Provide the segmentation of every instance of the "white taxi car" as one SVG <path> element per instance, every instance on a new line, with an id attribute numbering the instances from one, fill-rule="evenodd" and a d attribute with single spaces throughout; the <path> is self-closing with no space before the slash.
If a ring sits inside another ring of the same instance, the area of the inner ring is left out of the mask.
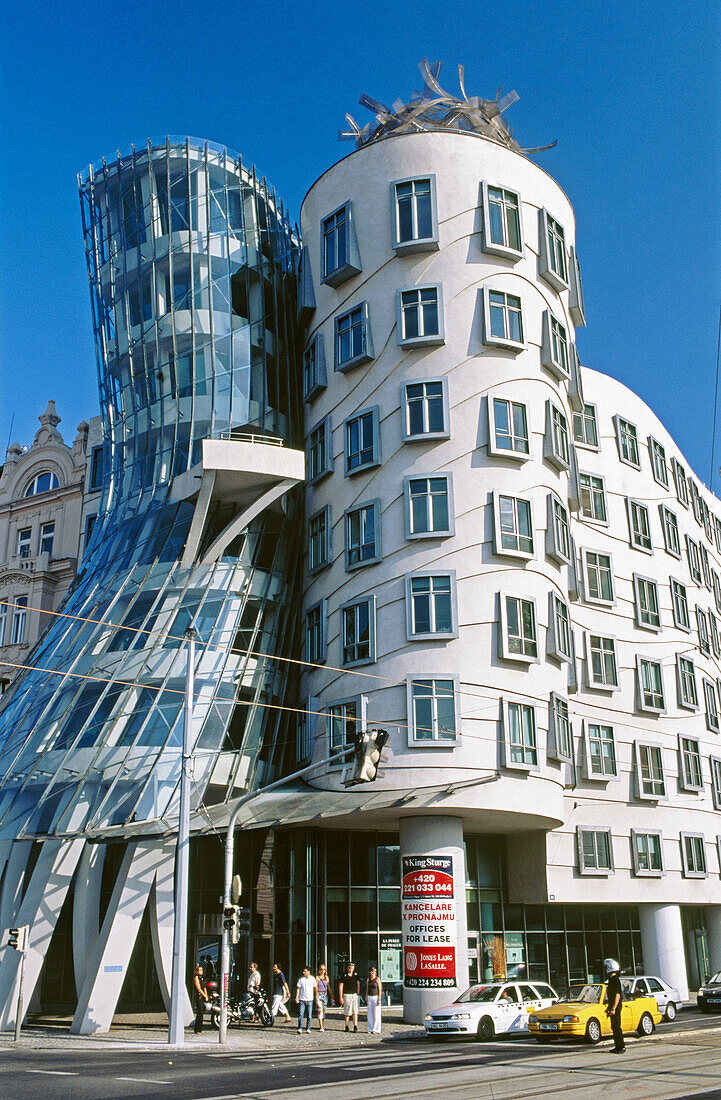
<path id="1" fill-rule="evenodd" d="M 462 994 L 449 1006 L 437 1009 L 425 1016 L 424 1025 L 428 1035 L 437 1038 L 454 1034 L 472 1036 L 484 1040 L 490 1040 L 497 1034 L 528 1032 L 528 1017 L 530 1013 L 552 1005 L 558 998 L 554 990 L 543 982 L 518 982 L 490 983 L 473 985 Z"/>

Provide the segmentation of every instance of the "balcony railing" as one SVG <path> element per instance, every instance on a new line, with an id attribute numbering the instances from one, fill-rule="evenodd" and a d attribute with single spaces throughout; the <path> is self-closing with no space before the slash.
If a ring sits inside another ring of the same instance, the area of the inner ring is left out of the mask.
<path id="1" fill-rule="evenodd" d="M 247 432 L 233 429 L 227 429 L 219 434 L 220 440 L 228 440 L 263 444 L 281 447 L 285 446 L 284 440 L 278 437 L 267 435 L 260 433 Z"/>

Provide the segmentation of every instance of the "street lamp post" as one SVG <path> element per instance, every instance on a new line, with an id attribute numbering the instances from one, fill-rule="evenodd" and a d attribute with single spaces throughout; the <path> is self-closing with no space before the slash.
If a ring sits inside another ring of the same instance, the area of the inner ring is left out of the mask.
<path id="1" fill-rule="evenodd" d="M 191 774 L 192 762 L 192 712 L 194 688 L 195 642 L 198 633 L 191 626 L 184 635 L 187 640 L 187 665 L 180 793 L 179 819 L 175 866 L 175 911 L 171 987 L 170 1016 L 168 1042 L 172 1045 L 183 1045 L 185 1036 L 185 987 L 187 940 L 187 916 L 189 873 L 189 843 Z"/>

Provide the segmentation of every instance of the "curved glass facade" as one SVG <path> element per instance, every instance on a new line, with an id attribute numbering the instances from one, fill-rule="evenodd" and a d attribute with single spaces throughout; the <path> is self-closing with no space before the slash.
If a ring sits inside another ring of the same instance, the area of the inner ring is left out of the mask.
<path id="1" fill-rule="evenodd" d="M 181 564 L 196 508 L 205 439 L 263 437 L 294 447 L 301 439 L 295 333 L 297 238 L 276 195 L 228 150 L 191 139 L 169 139 L 90 170 L 79 182 L 106 444 L 103 505 L 70 599 L 27 661 L 38 670 L 27 672 L 3 701 L 0 717 L 0 837 L 76 834 L 173 818 L 180 768 L 186 654 L 182 638 L 191 621 L 196 626 L 194 807 L 217 804 L 280 771 L 287 742 L 283 705 L 294 702 L 295 681 L 271 654 L 292 650 L 296 627 L 294 591 L 298 566 L 297 517 L 301 498 L 291 490 L 283 507 L 266 508 L 217 556 L 207 550 L 245 503 L 243 488 L 211 498 L 191 561 Z"/>

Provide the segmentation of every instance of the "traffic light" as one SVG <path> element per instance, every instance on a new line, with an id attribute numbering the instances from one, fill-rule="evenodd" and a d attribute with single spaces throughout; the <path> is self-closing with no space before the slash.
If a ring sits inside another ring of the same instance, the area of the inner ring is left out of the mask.
<path id="1" fill-rule="evenodd" d="M 8 946 L 9 946 L 21 952 L 25 952 L 27 945 L 27 941 L 29 928 L 28 925 L 9 929 L 9 933 Z"/>
<path id="2" fill-rule="evenodd" d="M 238 907 L 234 905 L 223 908 L 223 928 L 229 930 L 230 940 L 233 944 L 238 943 L 240 930 L 239 928 Z"/>
<path id="3" fill-rule="evenodd" d="M 345 769 L 343 777 L 343 783 L 345 787 L 375 780 L 381 762 L 382 750 L 388 739 L 388 732 L 383 729 L 374 729 L 353 734 L 354 748 L 354 756 Z"/>

